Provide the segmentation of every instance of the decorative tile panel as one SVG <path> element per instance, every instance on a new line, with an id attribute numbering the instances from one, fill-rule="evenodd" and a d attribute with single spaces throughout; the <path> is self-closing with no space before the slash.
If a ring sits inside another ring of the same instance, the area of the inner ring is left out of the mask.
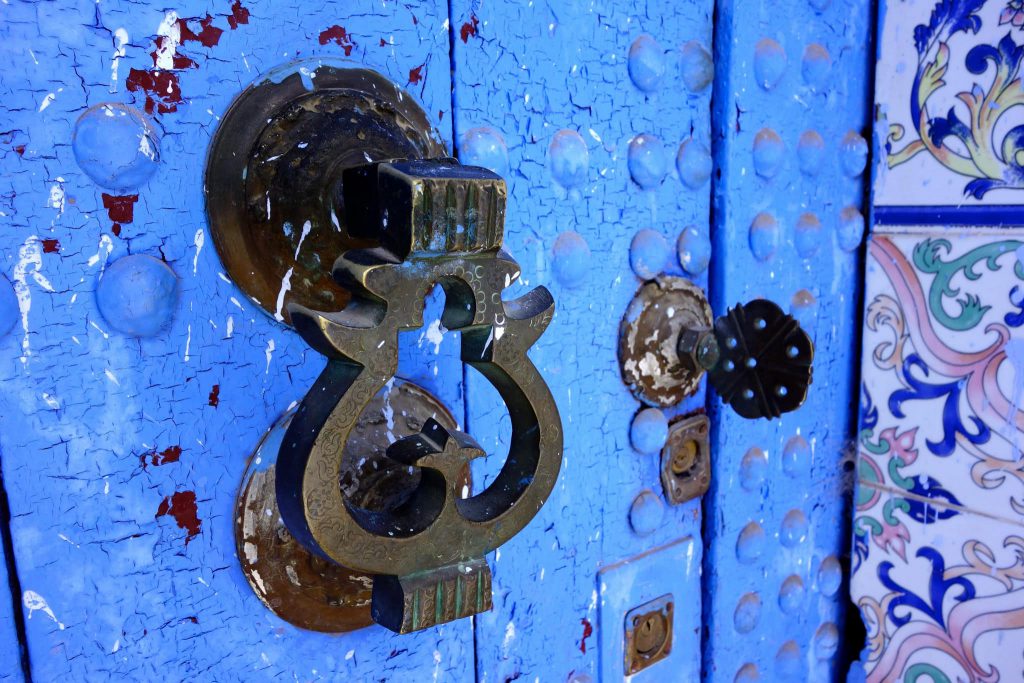
<path id="1" fill-rule="evenodd" d="M 861 659 L 869 681 L 903 680 L 926 674 L 933 681 L 1020 680 L 1024 635 L 1024 355 L 1024 232 L 992 229 L 951 230 L 934 228 L 873 235 L 868 249 L 858 482 L 855 498 L 852 593 L 868 629 L 868 643 Z"/>
<path id="2" fill-rule="evenodd" d="M 874 188 L 875 217 L 879 223 L 1024 224 L 1024 212 L 1014 206 L 1024 204 L 1024 89 L 1021 84 L 1021 67 L 1024 60 L 1024 4 L 1019 0 L 913 0 L 885 3 L 880 22 L 880 45 L 876 77 L 876 170 Z"/>

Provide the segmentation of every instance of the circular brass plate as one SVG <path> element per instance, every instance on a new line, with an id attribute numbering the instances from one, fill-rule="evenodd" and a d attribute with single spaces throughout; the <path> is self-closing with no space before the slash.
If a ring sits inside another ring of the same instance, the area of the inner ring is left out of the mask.
<path id="1" fill-rule="evenodd" d="M 620 325 L 619 358 L 623 381 L 637 398 L 648 405 L 666 407 L 674 405 L 697 390 L 702 372 L 695 373 L 687 371 L 680 362 L 676 348 L 680 330 L 684 327 L 711 327 L 712 314 L 702 289 L 682 278 L 667 276 L 647 282 L 641 287 L 628 307 Z"/>
<path id="2" fill-rule="evenodd" d="M 236 505 L 235 533 L 238 556 L 245 576 L 257 596 L 278 616 L 296 626 L 315 631 L 335 633 L 358 629 L 372 624 L 370 610 L 372 579 L 366 574 L 352 571 L 308 551 L 294 539 L 281 520 L 275 495 L 275 463 L 279 447 L 294 413 L 293 409 L 283 415 L 263 437 L 248 463 Z M 362 413 L 354 433 L 346 444 L 340 485 L 350 499 L 368 508 L 385 508 L 399 503 L 418 483 L 405 468 L 387 468 L 381 459 L 388 445 L 395 440 L 419 432 L 424 421 L 432 417 L 448 429 L 457 429 L 456 420 L 438 399 L 414 383 L 396 379 L 390 388 L 377 395 Z M 468 468 L 462 485 L 469 487 Z"/>
<path id="3" fill-rule="evenodd" d="M 333 262 L 345 250 L 369 245 L 348 235 L 340 194 L 341 173 L 347 168 L 372 161 L 397 158 L 427 158 L 447 155 L 445 147 L 414 98 L 376 72 L 325 64 L 320 61 L 290 64 L 249 87 L 235 99 L 220 123 L 212 143 L 206 167 L 205 194 L 212 239 L 230 277 L 269 314 L 290 325 L 286 304 L 293 301 L 316 310 L 340 310 L 350 297 L 331 277 Z"/>

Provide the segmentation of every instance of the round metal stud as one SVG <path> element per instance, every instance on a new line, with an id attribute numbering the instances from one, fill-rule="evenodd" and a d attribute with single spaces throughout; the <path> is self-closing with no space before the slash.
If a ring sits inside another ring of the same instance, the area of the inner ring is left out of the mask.
<path id="1" fill-rule="evenodd" d="M 643 284 L 627 309 L 620 326 L 619 360 L 624 382 L 638 399 L 652 406 L 666 407 L 674 405 L 697 390 L 702 372 L 686 372 L 676 348 L 682 328 L 708 328 L 712 323 L 712 313 L 701 289 L 683 278 L 673 277 L 661 277 Z"/>

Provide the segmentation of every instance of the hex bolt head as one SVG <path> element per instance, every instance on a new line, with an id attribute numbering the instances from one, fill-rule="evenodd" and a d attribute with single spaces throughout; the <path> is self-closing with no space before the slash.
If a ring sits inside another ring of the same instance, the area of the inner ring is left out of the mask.
<path id="1" fill-rule="evenodd" d="M 684 372 L 699 375 L 715 366 L 719 360 L 720 352 L 717 341 L 711 328 L 684 327 L 680 331 L 677 343 L 677 353 Z"/>

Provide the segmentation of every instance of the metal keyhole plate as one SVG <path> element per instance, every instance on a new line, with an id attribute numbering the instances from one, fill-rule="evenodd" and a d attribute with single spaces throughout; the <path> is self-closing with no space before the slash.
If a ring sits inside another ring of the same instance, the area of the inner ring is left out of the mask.
<path id="1" fill-rule="evenodd" d="M 625 615 L 625 674 L 629 676 L 649 667 L 668 656 L 671 651 L 673 628 L 674 601 L 671 594 L 667 594 L 632 609 Z"/>

